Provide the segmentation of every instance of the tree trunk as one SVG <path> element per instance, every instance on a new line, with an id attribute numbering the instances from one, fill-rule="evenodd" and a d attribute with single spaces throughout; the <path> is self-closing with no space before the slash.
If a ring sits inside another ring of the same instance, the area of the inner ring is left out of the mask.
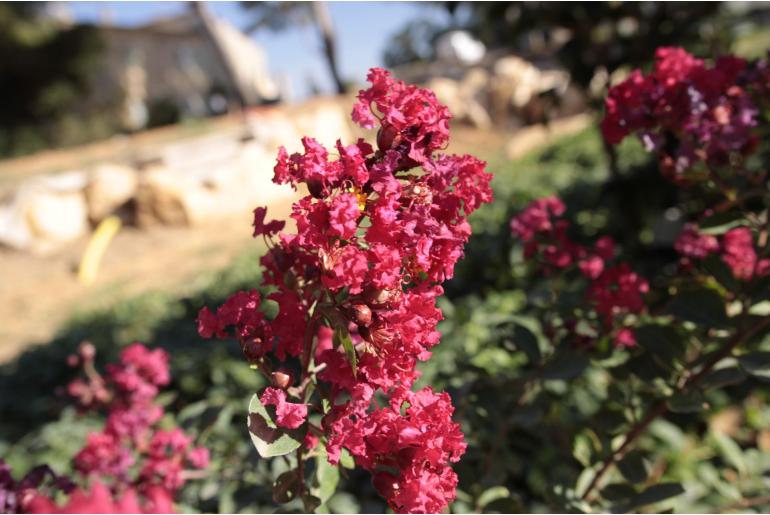
<path id="1" fill-rule="evenodd" d="M 190 6 L 192 10 L 197 16 L 201 24 L 202 28 L 214 49 L 225 72 L 230 92 L 232 96 L 239 105 L 240 110 L 244 110 L 249 103 L 247 99 L 249 95 L 243 91 L 235 70 L 235 68 L 226 50 L 220 43 L 218 36 L 214 27 L 214 22 L 203 1 L 191 1 Z"/>
<path id="2" fill-rule="evenodd" d="M 336 39 L 327 4 L 323 1 L 311 2 L 313 16 L 320 32 L 323 41 L 326 58 L 329 69 L 337 89 L 337 93 L 341 94 L 345 93 L 346 89 L 344 84 L 341 79 L 337 64 L 335 47 L 336 45 Z"/>

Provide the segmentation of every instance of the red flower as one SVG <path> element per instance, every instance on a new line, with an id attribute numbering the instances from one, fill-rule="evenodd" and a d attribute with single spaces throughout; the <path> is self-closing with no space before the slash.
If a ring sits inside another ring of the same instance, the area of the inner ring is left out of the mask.
<path id="1" fill-rule="evenodd" d="M 120 496 L 114 496 L 102 483 L 97 481 L 92 486 L 90 491 L 80 490 L 74 490 L 64 505 L 57 505 L 55 501 L 39 494 L 35 495 L 25 506 L 25 511 L 29 513 L 73 513 L 106 514 L 113 513 L 117 514 L 144 513 L 174 513 L 171 495 L 167 491 L 157 487 L 150 488 L 140 497 L 135 489 L 128 489 Z"/>
<path id="2" fill-rule="evenodd" d="M 275 406 L 278 426 L 290 429 L 295 429 L 301 426 L 307 418 L 307 405 L 303 404 L 287 402 L 285 391 L 271 387 L 267 387 L 261 395 L 260 400 L 264 406 L 271 405 Z"/>
<path id="3" fill-rule="evenodd" d="M 273 220 L 265 224 L 264 221 L 267 209 L 266 207 L 258 207 L 253 210 L 254 215 L 253 228 L 254 226 L 253 237 L 261 235 L 271 236 L 281 231 L 285 225 L 284 221 Z"/>

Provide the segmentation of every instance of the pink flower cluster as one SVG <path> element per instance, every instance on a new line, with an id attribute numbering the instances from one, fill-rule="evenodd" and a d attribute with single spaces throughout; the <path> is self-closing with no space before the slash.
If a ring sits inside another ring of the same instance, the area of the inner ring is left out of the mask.
<path id="1" fill-rule="evenodd" d="M 142 492 L 151 486 L 160 486 L 173 495 L 184 483 L 183 472 L 186 468 L 201 469 L 208 465 L 208 452 L 206 448 L 192 446 L 192 439 L 180 429 L 162 430 L 155 427 L 163 415 L 163 409 L 154 402 L 160 387 L 169 383 L 168 356 L 162 349 L 151 350 L 136 342 L 121 351 L 120 363 L 107 365 L 107 378 L 104 382 L 111 390 L 110 401 L 104 405 L 108 413 L 104 429 L 88 435 L 86 446 L 74 457 L 75 468 L 85 476 L 97 477 L 103 479 L 112 478 L 115 488 L 119 489 L 126 485 L 136 486 Z M 139 464 L 138 475 L 135 479 L 131 478 L 133 466 Z M 81 389 L 71 387 L 70 391 Z M 81 384 L 79 379 L 73 384 Z"/>
<path id="2" fill-rule="evenodd" d="M 94 367 L 95 349 L 90 343 L 82 343 L 76 354 L 68 357 L 68 364 L 82 367 L 85 377 L 76 379 L 69 384 L 66 391 L 77 400 L 80 409 L 105 409 L 108 416 L 103 430 L 89 434 L 85 445 L 73 458 L 74 469 L 91 484 L 89 489 L 78 488 L 67 478 L 58 477 L 46 466 L 36 468 L 18 483 L 13 481 L 8 470 L 0 459 L 0 512 L 9 507 L 9 501 L 13 501 L 11 511 L 30 513 L 173 513 L 173 496 L 186 481 L 185 470 L 207 468 L 210 455 L 205 447 L 193 447 L 192 438 L 178 428 L 166 430 L 156 427 L 163 415 L 163 409 L 154 402 L 161 387 L 169 383 L 168 355 L 161 349 L 151 350 L 136 342 L 121 351 L 119 363 L 107 365 L 107 377 L 101 376 Z M 70 495 L 61 506 L 53 497 L 57 489 Z M 42 481 L 49 476 L 53 479 L 54 492 L 46 492 Z"/>
<path id="3" fill-rule="evenodd" d="M 757 139 L 752 130 L 757 124 L 758 111 L 747 90 L 754 88 L 747 81 L 750 75 L 746 60 L 731 56 L 721 57 L 711 67 L 680 48 L 659 48 L 656 52 L 656 63 L 653 71 L 645 76 L 637 69 L 623 82 L 611 88 L 605 102 L 605 116 L 601 125 L 605 140 L 615 145 L 632 133 L 637 132 L 647 148 L 658 153 L 663 171 L 668 176 L 677 180 L 697 163 L 705 163 L 710 166 L 728 165 L 731 154 L 746 155 L 754 151 Z"/>
<path id="4" fill-rule="evenodd" d="M 702 260 L 712 254 L 719 254 L 722 260 L 730 269 L 737 280 L 748 281 L 754 278 L 770 275 L 770 258 L 759 258 L 755 246 L 752 231 L 746 227 L 739 227 L 729 230 L 718 239 L 717 237 L 700 233 L 696 224 L 686 224 L 675 243 L 675 250 L 686 259 L 685 264 L 689 264 L 689 260 Z"/>
<path id="5" fill-rule="evenodd" d="M 634 347 L 636 343 L 632 329 L 624 325 L 625 315 L 642 313 L 645 309 L 644 295 L 650 290 L 646 279 L 632 271 L 627 263 L 612 264 L 616 252 L 613 240 L 606 236 L 599 238 L 590 249 L 575 242 L 568 236 L 569 222 L 561 217 L 566 209 L 562 201 L 554 196 L 533 201 L 521 212 L 515 216 L 510 223 L 512 234 L 524 244 L 524 257 L 536 261 L 546 273 L 551 274 L 576 266 L 589 282 L 586 299 L 603 324 L 603 329 L 612 333 L 615 347 Z M 581 344 L 593 344 L 593 338 L 582 335 L 577 338 Z M 574 329 L 577 324 L 575 320 L 567 322 L 567 326 Z"/>
<path id="6" fill-rule="evenodd" d="M 25 506 L 25 513 L 99 514 L 167 513 L 173 513 L 173 501 L 168 491 L 158 487 L 149 487 L 140 498 L 135 489 L 130 488 L 118 495 L 113 494 L 108 487 L 96 480 L 89 490 L 76 489 L 70 495 L 66 502 L 61 506 L 57 505 L 53 499 L 37 494 Z"/>
<path id="7" fill-rule="evenodd" d="M 235 293 L 214 313 L 203 307 L 198 318 L 199 332 L 204 337 L 234 336 L 239 340 L 247 359 L 266 368 L 266 358 L 300 357 L 305 375 L 312 358 L 320 380 L 328 383 L 330 407 L 322 422 L 330 461 L 335 464 L 345 447 L 362 467 L 373 472 L 381 491 L 393 509 L 401 511 L 441 511 L 454 497 L 456 478 L 448 463 L 459 458 L 465 448 L 459 428 L 451 420 L 452 409 L 448 397 L 428 389 L 413 394 L 409 389 L 417 378 L 416 364 L 431 357 L 430 349 L 440 341 L 436 325 L 442 316 L 435 299 L 444 292 L 439 284 L 450 277 L 472 231 L 466 216 L 491 199 L 490 174 L 484 172 L 485 163 L 471 156 L 435 154 L 448 143 L 450 114 L 431 92 L 394 79 L 383 69 L 370 70 L 371 87 L 360 92 L 352 119 L 367 129 L 379 125 L 376 150 L 362 139 L 348 147 L 337 141 L 336 156 L 311 137 L 302 138 L 303 152 L 290 155 L 281 147 L 275 169 L 274 183 L 306 186 L 309 194 L 292 205 L 297 234 L 280 233 L 263 259 L 264 285 L 275 288 L 268 298 L 280 306 L 276 318 L 268 321 L 259 310 L 260 300 L 256 291 Z M 295 428 L 306 411 L 304 403 L 289 402 L 273 387 L 262 394 L 262 402 L 275 405 L 279 425 Z M 255 235 L 272 236 L 283 227 L 279 221 L 265 224 L 263 209 L 255 210 Z M 390 397 L 390 408 L 371 409 L 378 390 Z M 389 467 L 389 477 L 378 473 L 381 467 Z"/>

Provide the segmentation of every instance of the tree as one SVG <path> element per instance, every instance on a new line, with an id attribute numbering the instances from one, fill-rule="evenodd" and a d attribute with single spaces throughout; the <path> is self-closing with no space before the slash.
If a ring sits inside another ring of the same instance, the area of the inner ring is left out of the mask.
<path id="1" fill-rule="evenodd" d="M 61 138 L 57 123 L 73 110 L 73 103 L 85 93 L 91 73 L 96 69 L 102 45 L 95 27 L 86 25 L 64 26 L 56 20 L 44 16 L 42 3 L 1 3 L 0 10 L 0 95 L 3 100 L 3 107 L 0 111 L 0 155 L 11 155 L 28 152 L 56 144 Z"/>
<path id="2" fill-rule="evenodd" d="M 254 22 L 245 30 L 249 33 L 265 28 L 274 31 L 284 30 L 290 26 L 312 24 L 316 26 L 322 41 L 324 55 L 337 92 L 341 94 L 346 91 L 346 86 L 340 75 L 336 54 L 336 36 L 327 4 L 323 1 L 312 2 L 285 1 L 287 2 L 245 2 L 241 4 L 255 16 Z"/>
<path id="3" fill-rule="evenodd" d="M 686 45 L 696 51 L 712 54 L 727 51 L 724 29 L 732 20 L 719 3 L 649 2 L 599 2 L 588 5 L 541 2 L 463 2 L 470 12 L 470 27 L 489 47 L 506 47 L 523 54 L 556 54 L 557 58 L 570 72 L 577 83 L 586 89 L 598 70 L 603 67 L 609 75 L 621 66 L 637 67 L 650 61 L 650 49 L 659 46 Z M 453 3 L 447 6 L 450 12 L 457 10 L 457 5 Z M 566 43 L 559 38 L 566 33 Z"/>
<path id="4" fill-rule="evenodd" d="M 383 57 L 385 65 L 392 68 L 403 65 L 423 61 L 428 61 L 434 58 L 433 42 L 441 30 L 439 26 L 427 19 L 410 21 L 404 28 L 391 36 Z"/>

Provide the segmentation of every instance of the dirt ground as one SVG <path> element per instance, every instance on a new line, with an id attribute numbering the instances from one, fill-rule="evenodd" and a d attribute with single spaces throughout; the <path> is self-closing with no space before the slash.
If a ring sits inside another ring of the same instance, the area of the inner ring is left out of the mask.
<path id="1" fill-rule="evenodd" d="M 251 214 L 245 214 L 192 228 L 170 227 L 156 227 L 145 229 L 126 227 L 121 229 L 106 251 L 94 283 L 86 286 L 77 281 L 77 267 L 88 242 L 87 238 L 71 244 L 54 255 L 44 257 L 0 249 L 0 362 L 11 359 L 27 346 L 48 341 L 60 326 L 75 313 L 109 306 L 120 300 L 154 289 L 183 293 L 200 286 L 199 273 L 223 268 L 238 254 L 257 244 L 250 236 Z M 499 132 L 457 128 L 453 133 L 454 142 L 449 150 L 458 153 L 470 152 L 493 162 L 503 158 L 503 149 L 512 136 Z M 283 205 L 270 206 L 270 212 L 288 214 L 290 207 L 284 200 Z"/>

